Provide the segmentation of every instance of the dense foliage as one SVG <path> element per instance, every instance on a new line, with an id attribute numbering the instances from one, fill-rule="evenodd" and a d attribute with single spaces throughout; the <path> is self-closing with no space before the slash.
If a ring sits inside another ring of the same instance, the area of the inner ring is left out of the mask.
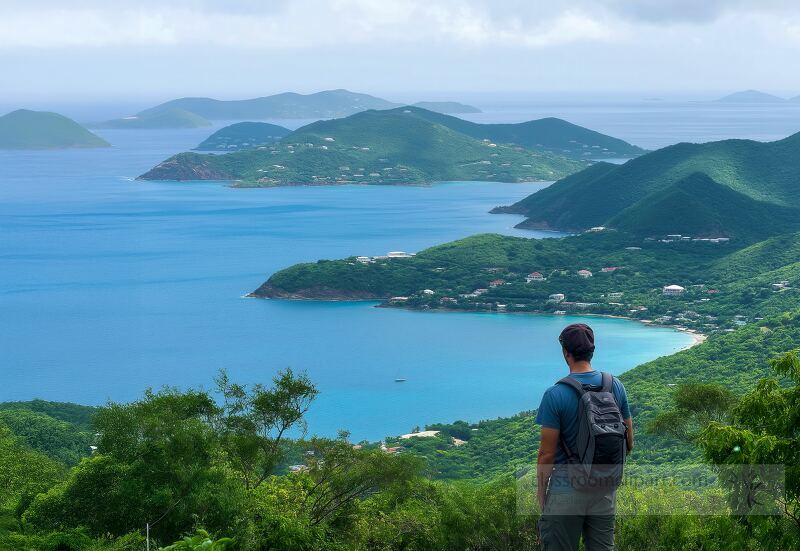
<path id="1" fill-rule="evenodd" d="M 644 240 L 621 232 L 607 231 L 557 239 L 538 240 L 489 235 L 479 235 L 427 249 L 410 258 L 375 258 L 362 263 L 355 258 L 301 264 L 279 271 L 253 293 L 257 296 L 280 297 L 393 299 L 383 305 L 428 309 L 449 309 L 516 312 L 598 314 L 622 316 L 657 324 L 686 327 L 706 334 L 729 330 L 800 306 L 800 264 L 792 253 L 799 248 L 800 234 L 772 238 L 754 245 L 733 241 L 729 243 L 689 242 L 666 243 Z M 679 295 L 665 296 L 662 288 L 673 283 L 685 288 Z M 540 272 L 543 281 L 528 281 L 531 272 Z M 588 269 L 593 277 L 583 277 L 577 272 Z M 557 293 L 565 295 L 557 301 L 550 298 Z"/>
<path id="2" fill-rule="evenodd" d="M 698 144 L 681 143 L 649 153 L 618 166 L 604 166 L 587 170 L 560 181 L 520 201 L 507 210 L 526 215 L 528 219 L 522 226 L 572 230 L 581 230 L 594 226 L 626 227 L 646 235 L 681 234 L 694 236 L 723 235 L 738 237 L 759 232 L 759 220 L 750 214 L 749 210 L 776 216 L 785 224 L 796 222 L 800 197 L 796 183 L 800 174 L 800 133 L 768 144 L 745 140 L 728 140 Z M 762 238 L 774 227 L 773 221 L 763 217 L 760 222 L 768 226 L 760 231 Z"/>

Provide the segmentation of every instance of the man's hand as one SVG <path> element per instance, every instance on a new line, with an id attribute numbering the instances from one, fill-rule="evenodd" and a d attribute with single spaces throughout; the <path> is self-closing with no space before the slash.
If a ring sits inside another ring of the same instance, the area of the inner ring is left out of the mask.
<path id="1" fill-rule="evenodd" d="M 546 492 L 548 482 L 552 473 L 559 441 L 560 430 L 546 427 L 542 427 L 537 462 L 537 495 L 540 512 L 544 511 Z"/>
<path id="2" fill-rule="evenodd" d="M 630 454 L 634 446 L 634 435 L 632 422 L 632 418 L 630 417 L 626 419 L 625 418 L 624 422 L 627 428 L 626 439 L 627 454 Z"/>

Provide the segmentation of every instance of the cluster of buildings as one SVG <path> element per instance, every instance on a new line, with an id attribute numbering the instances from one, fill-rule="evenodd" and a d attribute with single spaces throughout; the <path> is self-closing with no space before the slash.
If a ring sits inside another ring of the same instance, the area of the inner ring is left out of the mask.
<path id="1" fill-rule="evenodd" d="M 703 238 L 687 236 L 680 234 L 669 234 L 664 237 L 657 240 L 659 242 L 664 243 L 687 242 L 702 242 L 719 244 L 729 242 L 731 238 L 725 237 L 719 237 Z M 656 240 L 655 238 L 646 238 L 645 241 L 652 241 Z"/>
<path id="2" fill-rule="evenodd" d="M 362 264 L 368 264 L 373 263 L 378 260 L 394 259 L 403 258 L 410 258 L 416 255 L 413 253 L 409 253 L 402 251 L 389 251 L 386 255 L 374 256 L 357 256 L 356 261 Z"/>

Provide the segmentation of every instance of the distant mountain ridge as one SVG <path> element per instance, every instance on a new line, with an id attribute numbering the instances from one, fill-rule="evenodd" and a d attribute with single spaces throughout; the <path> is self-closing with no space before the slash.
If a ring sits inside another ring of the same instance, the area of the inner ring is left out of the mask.
<path id="1" fill-rule="evenodd" d="M 533 150 L 520 146 L 481 140 L 434 121 L 446 116 L 411 107 L 389 110 L 370 110 L 340 119 L 318 121 L 300 128 L 275 144 L 222 155 L 207 155 L 185 153 L 171 157 L 139 178 L 150 180 L 236 180 L 241 185 L 322 185 L 356 183 L 375 184 L 421 184 L 448 180 L 525 181 L 545 181 L 560 178 L 584 168 L 588 163 L 542 150 Z"/>
<path id="2" fill-rule="evenodd" d="M 0 117 L 0 149 L 53 149 L 110 147 L 109 143 L 71 119 L 57 113 L 20 109 Z"/>
<path id="3" fill-rule="evenodd" d="M 525 215 L 528 219 L 519 226 L 579 231 L 595 226 L 608 226 L 646 235 L 689 232 L 693 235 L 733 236 L 747 238 L 776 234 L 782 227 L 787 231 L 798 227 L 800 217 L 800 133 L 781 140 L 767 143 L 745 140 L 726 140 L 701 144 L 683 143 L 661 149 L 619 165 L 599 163 L 581 172 L 565 178 L 509 207 L 500 207 L 493 212 L 511 212 Z"/>
<path id="4" fill-rule="evenodd" d="M 250 120 L 292 118 L 309 118 L 322 119 L 343 117 L 371 109 L 390 109 L 404 105 L 370 95 L 341 89 L 317 92 L 310 94 L 302 94 L 290 92 L 243 100 L 221 100 L 210 98 L 189 97 L 172 100 L 141 112 L 137 115 L 145 116 L 171 109 L 181 109 L 197 114 L 210 120 Z M 468 112 L 480 112 L 478 108 L 455 102 L 420 102 L 430 106 L 431 110 L 463 113 Z"/>
<path id="5" fill-rule="evenodd" d="M 715 100 L 716 102 L 731 103 L 773 103 L 796 102 L 800 102 L 800 95 L 787 99 L 757 90 L 752 89 L 736 92 Z"/>
<path id="6" fill-rule="evenodd" d="M 154 129 L 177 128 L 197 128 L 211 126 L 211 122 L 203 117 L 192 112 L 176 108 L 173 108 L 124 118 L 116 119 L 90 125 L 95 128 L 128 129 Z"/>
<path id="7" fill-rule="evenodd" d="M 409 106 L 402 109 L 413 113 L 417 116 L 442 125 L 477 139 L 488 139 L 494 142 L 512 144 L 544 150 L 579 159 L 590 159 L 620 157 L 633 157 L 643 154 L 646 150 L 619 139 L 573 124 L 561 119 L 551 117 L 518 123 L 490 124 L 476 123 L 462 119 Z"/>

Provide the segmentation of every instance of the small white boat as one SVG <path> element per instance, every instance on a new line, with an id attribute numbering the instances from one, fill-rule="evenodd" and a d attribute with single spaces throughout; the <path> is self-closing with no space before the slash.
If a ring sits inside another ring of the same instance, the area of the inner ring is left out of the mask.
<path id="1" fill-rule="evenodd" d="M 395 378 L 394 381 L 396 383 L 400 383 L 405 382 L 408 380 L 405 378 Z"/>

